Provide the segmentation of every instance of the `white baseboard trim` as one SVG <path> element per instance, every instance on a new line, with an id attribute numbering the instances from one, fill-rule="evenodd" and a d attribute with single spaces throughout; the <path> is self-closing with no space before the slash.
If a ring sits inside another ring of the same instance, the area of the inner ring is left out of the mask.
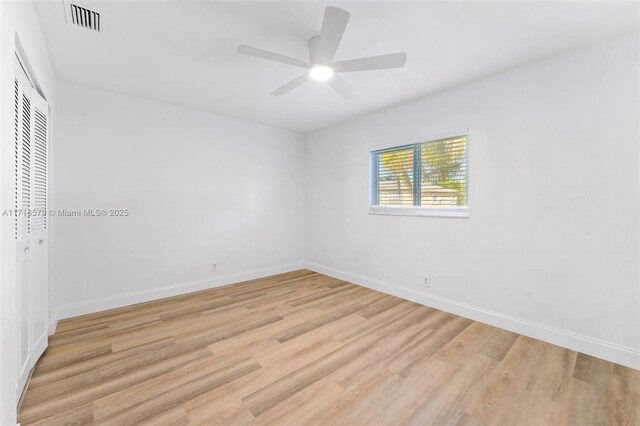
<path id="1" fill-rule="evenodd" d="M 58 316 L 57 312 L 54 312 L 52 316 L 49 320 L 48 327 L 48 334 L 49 336 L 54 335 L 57 327 L 58 320 Z"/>
<path id="2" fill-rule="evenodd" d="M 297 262 L 288 264 L 231 274 L 173 285 L 127 293 L 64 305 L 58 308 L 54 315 L 55 320 L 69 318 L 130 305 L 198 291 L 269 276 L 293 271 L 305 268 L 304 262 Z"/>
<path id="3" fill-rule="evenodd" d="M 24 369 L 19 372 L 18 383 L 16 390 L 17 392 L 16 396 L 19 403 L 26 387 L 26 386 L 30 379 L 32 371 L 39 359 L 47 348 L 48 341 L 46 332 L 41 335 L 33 346 L 25 362 Z"/>
<path id="4" fill-rule="evenodd" d="M 640 370 L 640 351 L 552 327 L 491 311 L 459 302 L 453 300 L 400 287 L 386 282 L 311 262 L 306 262 L 306 269 L 346 281 L 421 304 L 497 327 L 600 358 L 632 368 Z"/>

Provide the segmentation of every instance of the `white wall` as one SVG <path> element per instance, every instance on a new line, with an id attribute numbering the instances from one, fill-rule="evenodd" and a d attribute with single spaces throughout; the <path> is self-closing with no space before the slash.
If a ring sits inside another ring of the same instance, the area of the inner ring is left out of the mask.
<path id="1" fill-rule="evenodd" d="M 307 135 L 306 141 L 307 193 L 307 255 L 311 268 L 522 333 L 640 368 L 639 201 L 639 78 L 638 35 L 633 35 L 564 53 Z M 378 144 L 469 128 L 469 183 L 470 219 L 458 219 L 368 215 L 368 149 Z M 424 276 L 432 277 L 432 288 L 423 289 Z"/>
<path id="2" fill-rule="evenodd" d="M 29 72 L 34 79 L 37 87 L 48 101 L 51 111 L 52 121 L 55 121 L 56 107 L 56 77 L 52 68 L 36 14 L 31 2 L 0 2 L 0 190 L 0 211 L 14 209 L 13 142 L 14 131 L 13 84 L 15 76 L 15 51 L 20 50 Z M 16 393 L 18 374 L 16 319 L 16 288 L 15 271 L 16 261 L 15 242 L 13 238 L 13 217 L 2 215 L 0 221 L 0 425 L 16 424 Z M 55 144 L 55 138 L 51 135 L 50 142 L 52 148 Z"/>
<path id="3" fill-rule="evenodd" d="M 53 307 L 61 318 L 208 287 L 300 268 L 304 259 L 304 212 L 303 135 L 250 122 L 74 84 L 59 82 L 55 188 L 53 200 L 55 209 L 130 209 L 129 217 L 57 217 L 52 220 L 55 240 L 51 266 Z M 211 263 L 218 263 L 218 272 L 211 273 Z"/>

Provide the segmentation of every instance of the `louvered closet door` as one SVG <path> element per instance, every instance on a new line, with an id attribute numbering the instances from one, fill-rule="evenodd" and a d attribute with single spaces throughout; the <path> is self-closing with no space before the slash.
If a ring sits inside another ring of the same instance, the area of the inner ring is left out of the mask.
<path id="1" fill-rule="evenodd" d="M 48 333 L 48 301 L 49 295 L 48 272 L 48 218 L 47 214 L 48 180 L 48 104 L 34 89 L 32 97 L 32 127 L 30 181 L 31 186 L 30 195 L 30 203 L 33 213 L 29 222 L 31 241 L 29 273 L 30 277 L 30 328 L 31 368 L 44 351 L 47 345 Z"/>
<path id="2" fill-rule="evenodd" d="M 20 64 L 16 61 L 16 75 L 14 91 L 15 125 L 14 154 L 15 228 L 14 234 L 16 249 L 17 322 L 19 369 L 19 378 L 17 394 L 20 395 L 30 371 L 47 346 L 48 298 L 48 282 L 47 215 L 41 216 L 46 212 L 34 210 L 47 207 L 47 174 L 48 108 L 46 102 L 33 88 L 29 79 Z M 33 216 L 34 212 L 40 215 Z"/>
<path id="3" fill-rule="evenodd" d="M 16 132 L 14 149 L 15 153 L 15 213 L 16 265 L 17 305 L 16 309 L 17 315 L 18 354 L 19 358 L 19 372 L 18 395 L 28 378 L 30 359 L 30 341 L 29 330 L 30 326 L 29 287 L 29 260 L 30 242 L 29 219 L 23 210 L 29 208 L 30 200 L 30 152 L 31 130 L 31 104 L 30 100 L 31 86 L 28 79 L 18 66 L 16 82 Z"/>

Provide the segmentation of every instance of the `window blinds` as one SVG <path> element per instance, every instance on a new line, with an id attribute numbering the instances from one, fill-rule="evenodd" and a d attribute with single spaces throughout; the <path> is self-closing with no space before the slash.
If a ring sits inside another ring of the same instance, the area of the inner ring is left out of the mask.
<path id="1" fill-rule="evenodd" d="M 455 137 L 385 149 L 371 152 L 370 204 L 382 206 L 467 206 L 467 183 L 466 136 Z"/>

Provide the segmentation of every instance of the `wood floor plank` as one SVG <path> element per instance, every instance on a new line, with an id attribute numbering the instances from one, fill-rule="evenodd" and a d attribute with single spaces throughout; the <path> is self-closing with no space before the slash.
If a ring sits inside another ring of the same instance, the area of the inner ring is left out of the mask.
<path id="1" fill-rule="evenodd" d="M 265 358 L 258 358 L 259 363 L 264 367 L 256 374 L 264 371 L 265 374 L 258 374 L 241 379 L 236 383 L 230 383 L 226 386 L 202 395 L 186 403 L 190 418 L 195 418 L 200 422 L 221 411 L 217 409 L 212 409 L 212 405 L 223 405 L 235 406 L 238 402 L 242 402 L 242 398 L 269 385 L 333 351 L 342 344 L 331 340 L 317 343 L 308 347 L 297 344 L 293 340 L 284 345 L 280 344 L 282 348 L 276 352 L 282 356 L 269 357 L 267 353 Z"/>
<path id="2" fill-rule="evenodd" d="M 484 342 L 479 350 L 479 352 L 495 359 L 501 361 L 508 352 L 518 338 L 519 336 L 515 333 L 504 330 L 494 328 L 493 331 L 486 341 Z"/>
<path id="3" fill-rule="evenodd" d="M 282 343 L 306 333 L 324 325 L 325 325 L 363 309 L 364 305 L 360 303 L 354 303 L 342 308 L 317 317 L 279 333 L 274 338 Z"/>
<path id="4" fill-rule="evenodd" d="M 83 404 L 62 412 L 56 415 L 46 417 L 46 418 L 32 424 L 43 426 L 48 425 L 66 426 L 90 424 L 94 422 L 93 409 L 93 402 L 88 402 Z"/>
<path id="5" fill-rule="evenodd" d="M 612 363 L 305 270 L 301 270 L 60 321 L 47 351 L 36 365 L 19 413 L 20 424 L 73 425 L 103 424 L 192 425 L 455 425 L 462 426 L 517 425 L 640 425 L 640 372 Z"/>
<path id="6" fill-rule="evenodd" d="M 402 300 L 391 296 L 384 296 L 374 303 L 369 306 L 365 309 L 359 314 L 368 319 L 402 302 Z"/>
<path id="7" fill-rule="evenodd" d="M 571 378 L 568 384 L 568 394 L 564 402 L 562 411 L 561 424 L 568 425 L 573 425 L 600 424 L 596 422 L 597 404 L 597 389 L 592 385 L 578 379 Z"/>
<path id="8" fill-rule="evenodd" d="M 346 344 L 340 348 L 266 387 L 243 398 L 243 402 L 247 405 L 250 411 L 256 416 L 278 404 L 300 390 L 325 376 L 350 360 L 366 351 L 375 349 L 375 343 L 387 336 L 397 332 L 419 318 L 423 313 L 415 311 L 383 327 Z"/>
<path id="9" fill-rule="evenodd" d="M 467 361 L 473 354 L 477 353 L 479 349 L 491 335 L 495 329 L 485 324 L 475 322 L 470 325 L 441 349 L 435 356 L 442 361 L 452 365 L 461 365 Z"/>
<path id="10" fill-rule="evenodd" d="M 326 377 L 296 393 L 278 405 L 263 413 L 250 423 L 253 425 L 269 425 L 273 424 L 290 425 L 297 425 L 316 424 L 318 419 L 326 416 L 327 412 L 331 410 L 341 398 L 349 397 L 349 393 Z"/>
<path id="11" fill-rule="evenodd" d="M 187 412 L 188 416 L 189 424 L 206 426 L 215 425 L 246 425 L 251 423 L 254 419 L 254 417 L 239 399 L 226 398 L 221 397 L 218 404 L 208 404 L 205 406 L 200 406 L 196 409 Z"/>
<path id="12" fill-rule="evenodd" d="M 405 301 L 388 309 L 378 314 L 357 326 L 352 329 L 342 331 L 335 336 L 335 338 L 346 342 L 354 340 L 371 332 L 372 330 L 391 322 L 411 311 L 419 309 L 424 312 L 432 311 L 430 308 L 422 307 L 412 302 Z"/>
<path id="13" fill-rule="evenodd" d="M 543 357 L 543 347 L 530 345 L 525 339 L 518 338 L 512 347 L 487 380 L 487 385 L 475 395 L 474 401 L 470 403 L 466 410 L 469 414 L 487 424 L 510 424 L 501 422 L 512 417 L 514 413 L 508 411 L 505 407 L 514 406 L 528 400 L 527 387 L 533 374 Z"/>
<path id="14" fill-rule="evenodd" d="M 39 365 L 37 365 L 29 385 L 29 389 L 34 389 L 41 386 L 61 381 L 74 376 L 82 377 L 86 373 L 98 370 L 107 369 L 111 367 L 113 363 L 126 358 L 128 363 L 133 361 L 141 354 L 163 357 L 167 353 L 162 350 L 174 345 L 173 339 L 163 339 L 163 340 L 144 345 L 140 345 L 125 351 L 114 353 L 110 351 L 106 354 L 70 364 L 60 365 L 45 365 L 46 369 Z M 143 362 L 145 365 L 148 361 Z"/>
<path id="15" fill-rule="evenodd" d="M 460 418 L 458 422 L 454 425 L 457 426 L 484 426 L 480 421 L 472 417 L 472 416 L 465 412 Z"/>
<path id="16" fill-rule="evenodd" d="M 156 415 L 154 415 L 145 419 L 144 423 L 155 426 L 187 426 L 191 424 L 191 422 L 184 408 L 184 407 L 178 405 L 174 407 L 167 411 L 164 411 Z"/>
<path id="17" fill-rule="evenodd" d="M 209 374 L 225 366 L 232 365 L 246 360 L 246 358 L 240 360 L 229 358 L 222 362 L 218 359 L 214 359 L 213 356 L 208 356 L 186 363 L 179 368 L 167 372 L 161 375 L 155 377 L 138 383 L 125 389 L 115 392 L 94 401 L 94 417 L 98 419 L 117 412 L 164 393 L 175 387 L 183 386 L 199 377 Z"/>
<path id="18" fill-rule="evenodd" d="M 146 419 L 152 418 L 185 402 L 208 390 L 222 385 L 238 378 L 260 368 L 259 364 L 250 358 L 246 358 L 240 362 L 227 366 L 197 378 L 187 383 L 169 390 L 154 397 L 134 405 L 116 413 L 96 420 L 94 424 L 114 425 L 112 424 L 127 425 L 137 423 Z"/>
<path id="19" fill-rule="evenodd" d="M 431 330 L 433 331 L 417 339 L 404 351 L 400 351 L 390 360 L 385 364 L 391 371 L 398 372 L 401 376 L 406 377 L 411 374 L 411 370 L 414 364 L 425 358 L 430 357 L 450 341 L 454 337 L 463 331 L 472 322 L 464 318 L 451 315 L 435 315 L 441 313 L 435 310 L 435 314 L 430 312 L 429 319 L 433 321 L 424 321 L 424 330 Z"/>
<path id="20" fill-rule="evenodd" d="M 496 368 L 498 362 L 493 359 L 482 354 L 475 354 L 468 358 L 464 364 L 460 365 L 460 369 L 449 370 L 448 374 L 439 378 L 436 389 L 428 393 L 428 395 L 407 421 L 410 424 L 455 424 L 462 420 L 468 403 L 484 385 L 488 375 Z M 420 383 L 444 369 L 437 368 L 435 374 L 433 365 L 427 361 L 426 368 L 421 366 L 420 371 L 408 377 L 407 381 Z"/>
<path id="21" fill-rule="evenodd" d="M 62 411 L 70 409 L 89 401 L 94 401 L 104 396 L 128 387 L 140 382 L 178 368 L 190 361 L 208 356 L 210 352 L 204 348 L 179 355 L 143 368 L 132 370 L 126 375 L 121 375 L 109 380 L 96 382 L 91 385 L 80 388 L 70 388 L 63 383 L 59 385 L 49 386 L 38 388 L 41 392 L 32 396 L 32 392 L 26 395 L 19 414 L 19 422 L 24 423 L 42 419 L 48 415 L 55 415 Z"/>
<path id="22" fill-rule="evenodd" d="M 416 322 L 406 327 L 390 337 L 376 347 L 376 351 L 368 351 L 353 359 L 343 366 L 331 373 L 329 377 L 334 381 L 346 389 L 352 390 L 358 386 L 361 382 L 366 382 L 371 375 L 386 375 L 390 370 L 384 365 L 392 358 L 404 352 L 417 340 L 432 333 L 433 330 L 424 328 L 421 322 Z"/>
<path id="23" fill-rule="evenodd" d="M 544 345 L 544 353 L 541 361 L 531 376 L 527 385 L 527 389 L 533 393 L 539 394 L 549 400 L 558 403 L 562 403 L 566 394 L 567 385 L 572 376 L 577 358 L 578 353 L 555 345 Z"/>
<path id="24" fill-rule="evenodd" d="M 398 424 L 392 419 L 398 415 L 398 411 L 394 405 L 398 404 L 402 405 L 404 403 L 388 396 L 397 394 L 404 384 L 405 380 L 396 374 L 392 374 L 378 378 L 374 378 L 371 384 L 359 390 L 356 397 L 347 399 L 340 407 L 322 418 L 322 423 L 327 424 L 368 425 L 383 425 Z M 378 391 L 378 389 L 385 389 L 384 393 Z"/>

